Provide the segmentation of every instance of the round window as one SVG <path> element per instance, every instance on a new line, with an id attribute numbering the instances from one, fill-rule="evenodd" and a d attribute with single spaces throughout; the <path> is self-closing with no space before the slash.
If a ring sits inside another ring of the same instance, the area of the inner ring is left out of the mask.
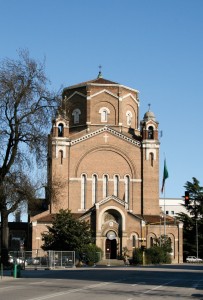
<path id="1" fill-rule="evenodd" d="M 116 238 L 116 235 L 114 231 L 109 231 L 107 234 L 107 238 L 110 240 L 112 240 Z"/>

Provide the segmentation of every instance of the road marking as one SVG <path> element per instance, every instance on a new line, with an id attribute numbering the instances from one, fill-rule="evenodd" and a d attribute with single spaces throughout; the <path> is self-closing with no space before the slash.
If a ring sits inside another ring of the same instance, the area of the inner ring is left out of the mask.
<path id="1" fill-rule="evenodd" d="M 110 283 L 108 282 L 104 282 L 100 283 L 91 285 L 88 286 L 83 288 L 83 289 L 87 289 L 96 287 L 106 285 Z"/>
<path id="2" fill-rule="evenodd" d="M 166 282 L 166 283 L 153 288 L 148 290 L 142 293 L 145 294 L 146 294 L 154 290 L 158 290 L 157 289 L 167 285 L 171 283 L 176 281 L 177 280 L 172 280 L 168 282 Z"/>
<path id="3" fill-rule="evenodd" d="M 16 288 L 16 286 L 10 286 L 6 287 L 1 287 L 0 290 L 7 289 Z"/>
<path id="4" fill-rule="evenodd" d="M 30 285 L 40 284 L 43 283 L 47 283 L 47 281 L 40 281 L 38 282 L 34 282 L 28 284 Z"/>
<path id="5" fill-rule="evenodd" d="M 65 292 L 60 292 L 56 293 L 43 296 L 35 298 L 31 298 L 27 300 L 42 300 L 49 299 L 55 297 L 57 297 L 65 295 L 76 292 L 85 290 L 100 286 L 107 285 L 107 284 L 111 284 L 113 282 L 102 282 L 102 283 L 90 285 L 86 287 L 82 288 L 74 289 L 69 290 Z"/>
<path id="6" fill-rule="evenodd" d="M 200 280 L 198 281 L 192 285 L 192 288 L 197 288 L 200 284 L 202 281 L 203 280 Z"/>
<path id="7" fill-rule="evenodd" d="M 134 286 L 141 284 L 146 284 L 146 282 L 138 282 L 138 283 L 131 285 Z"/>

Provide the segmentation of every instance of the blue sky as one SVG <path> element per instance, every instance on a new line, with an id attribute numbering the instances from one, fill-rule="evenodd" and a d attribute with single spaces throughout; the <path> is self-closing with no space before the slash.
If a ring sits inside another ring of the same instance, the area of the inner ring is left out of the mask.
<path id="1" fill-rule="evenodd" d="M 101 63 L 103 77 L 139 90 L 140 94 L 140 120 L 148 109 L 148 103 L 151 103 L 151 109 L 159 122 L 159 127 L 163 132 L 160 149 L 160 187 L 162 179 L 164 156 L 166 156 L 169 177 L 166 181 L 165 197 L 180 198 L 184 193 L 184 184 L 195 176 L 203 186 L 202 158 L 203 154 L 202 126 L 203 102 L 203 0 L 55 0 L 0 0 L 0 61 L 6 57 L 16 58 L 18 49 L 27 48 L 33 58 L 41 60 L 46 56 L 46 72 L 51 81 L 53 89 L 58 90 L 59 88 L 96 78 Z"/>

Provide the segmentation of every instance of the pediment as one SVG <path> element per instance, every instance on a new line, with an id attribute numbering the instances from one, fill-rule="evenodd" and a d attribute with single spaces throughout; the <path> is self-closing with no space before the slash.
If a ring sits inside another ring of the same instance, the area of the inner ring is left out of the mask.
<path id="1" fill-rule="evenodd" d="M 107 203 L 113 200 L 114 202 L 119 204 L 124 207 L 125 207 L 125 203 L 126 205 L 125 201 L 124 201 L 121 199 L 120 199 L 114 195 L 111 195 L 103 199 L 97 203 L 95 204 L 96 208 L 98 208 L 102 205 Z"/>
<path id="2" fill-rule="evenodd" d="M 115 136 L 132 144 L 136 145 L 140 147 L 141 145 L 141 143 L 140 142 L 129 137 L 109 127 L 105 126 L 95 131 L 85 135 L 77 139 L 70 141 L 71 145 L 74 145 L 89 139 L 104 132 L 108 132 Z"/>

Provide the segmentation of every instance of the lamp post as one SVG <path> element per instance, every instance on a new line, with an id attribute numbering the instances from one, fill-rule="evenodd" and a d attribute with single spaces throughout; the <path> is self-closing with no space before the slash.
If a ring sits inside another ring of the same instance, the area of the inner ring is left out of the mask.
<path id="1" fill-rule="evenodd" d="M 196 199 L 194 199 L 194 200 L 193 204 L 194 203 L 195 219 L 195 229 L 196 235 L 195 233 L 196 239 L 196 255 L 197 259 L 199 255 L 198 252 L 199 252 L 198 249 L 199 248 L 198 243 L 199 245 L 198 240 L 198 208 L 196 203 Z"/>
<path id="2" fill-rule="evenodd" d="M 198 260 L 198 226 L 197 215 L 196 217 L 196 254 Z"/>

